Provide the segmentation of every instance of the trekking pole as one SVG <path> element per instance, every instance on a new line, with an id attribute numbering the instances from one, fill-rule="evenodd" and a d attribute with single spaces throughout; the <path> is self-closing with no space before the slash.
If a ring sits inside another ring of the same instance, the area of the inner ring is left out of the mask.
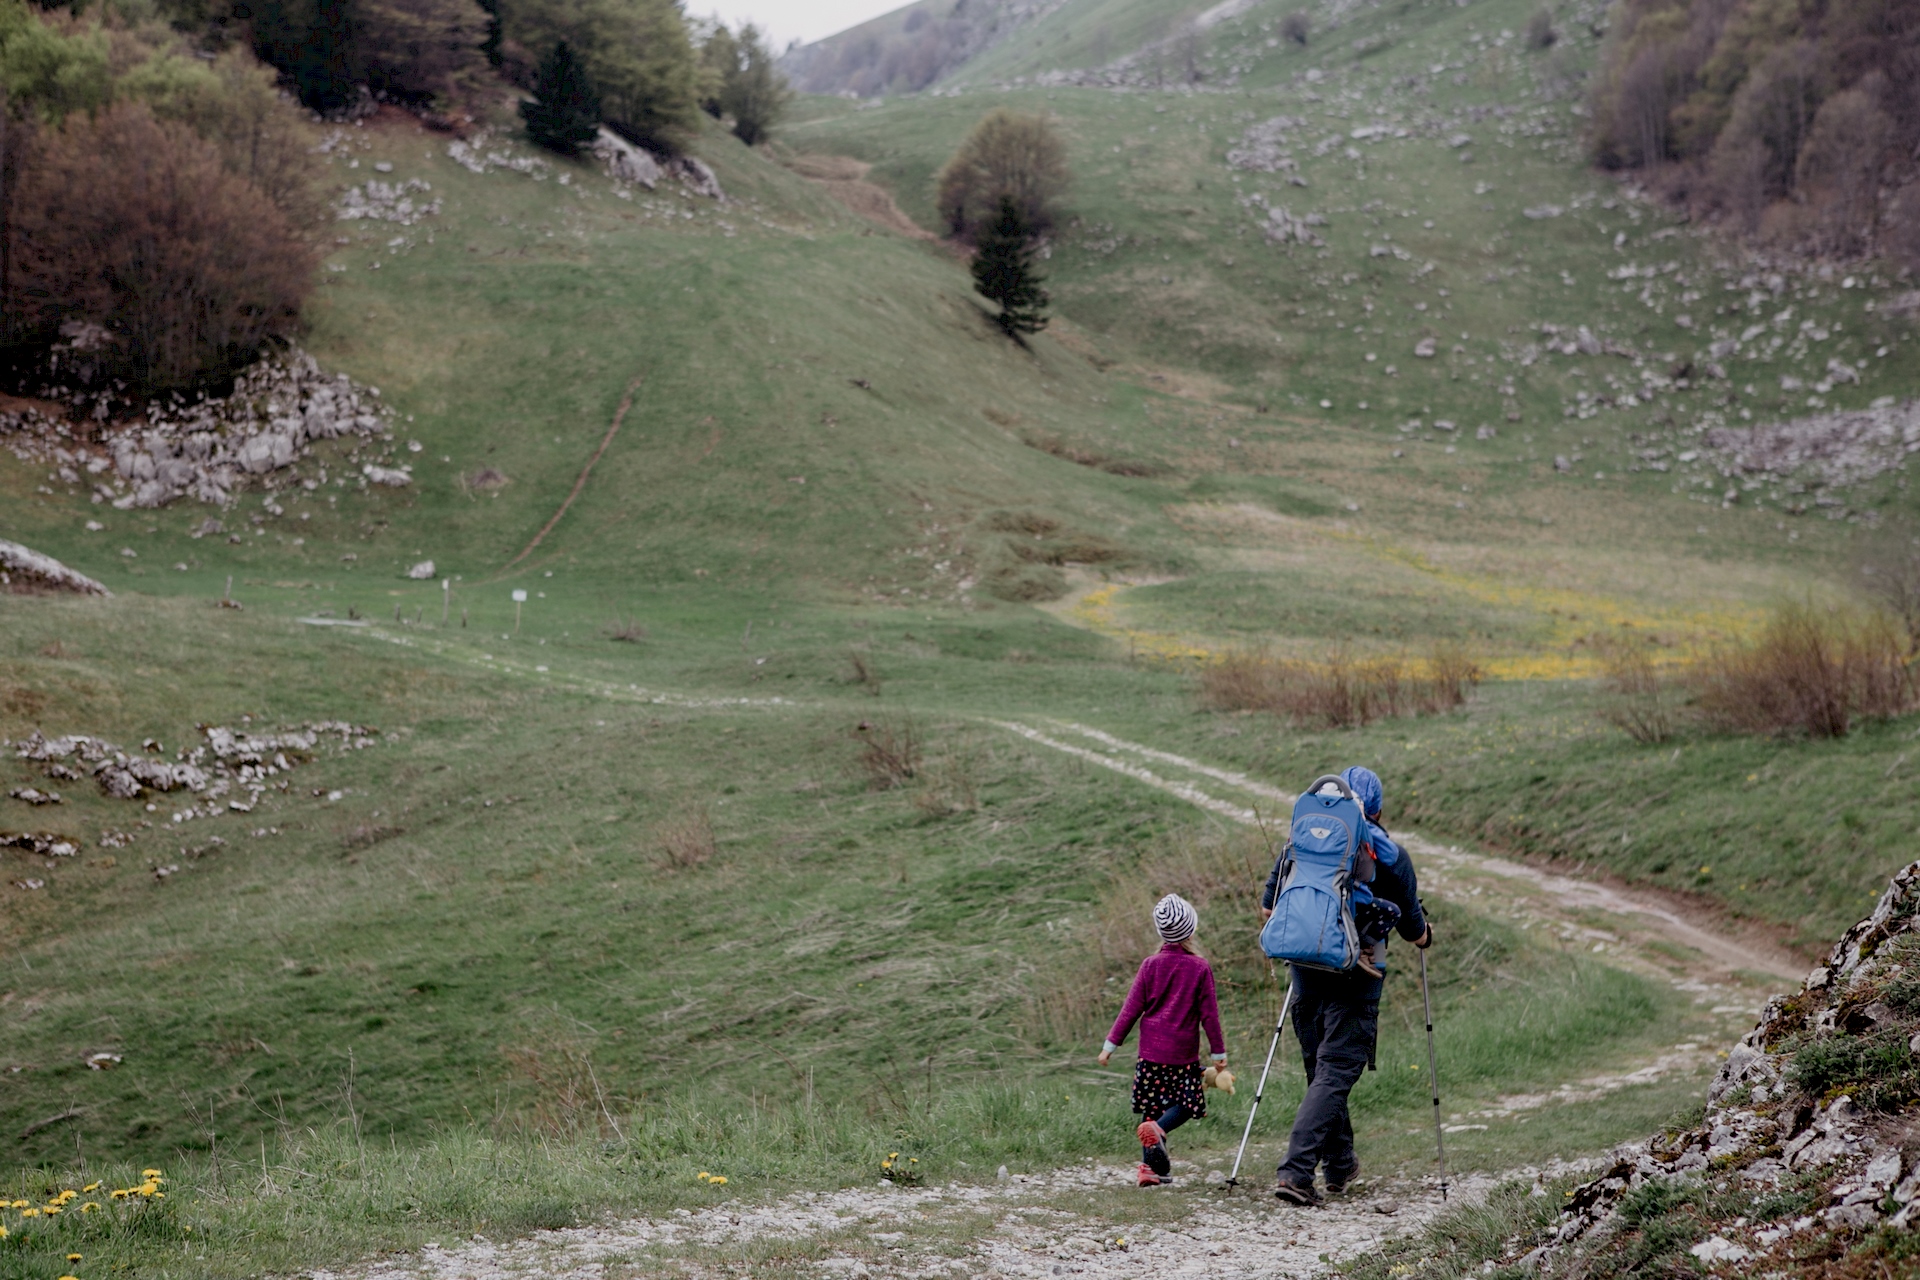
<path id="1" fill-rule="evenodd" d="M 1289 985 L 1253 1101 L 1230 1175 L 1225 1184 L 1229 1193 L 1237 1184 L 1237 1176 L 1264 1091 L 1275 1055 L 1295 996 L 1295 986 L 1290 974 Z"/>
<path id="2" fill-rule="evenodd" d="M 1429 1074 L 1434 1109 L 1433 1114 L 1442 1199 L 1447 1200 L 1447 1182 L 1445 1169 L 1444 1144 L 1439 1095 L 1433 1017 L 1425 947 L 1419 948 L 1420 969 L 1428 1046 Z"/>

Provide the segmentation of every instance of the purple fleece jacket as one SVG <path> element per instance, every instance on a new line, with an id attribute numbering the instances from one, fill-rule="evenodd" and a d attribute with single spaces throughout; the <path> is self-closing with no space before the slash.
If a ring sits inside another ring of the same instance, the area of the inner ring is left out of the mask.
<path id="1" fill-rule="evenodd" d="M 1121 1011 L 1107 1038 L 1114 1046 L 1123 1043 L 1137 1021 L 1140 1027 L 1139 1059 L 1156 1063 L 1182 1065 L 1199 1060 L 1199 1031 L 1204 1024 L 1211 1054 L 1225 1054 L 1225 1044 L 1217 1005 L 1213 974 L 1208 961 L 1171 942 L 1143 961 Z"/>

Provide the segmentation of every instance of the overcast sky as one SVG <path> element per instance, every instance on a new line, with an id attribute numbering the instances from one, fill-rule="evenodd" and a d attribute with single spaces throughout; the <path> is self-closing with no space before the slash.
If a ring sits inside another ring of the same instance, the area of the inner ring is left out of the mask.
<path id="1" fill-rule="evenodd" d="M 717 0 L 690 0 L 686 11 L 693 15 L 714 14 L 734 26 L 751 21 L 767 33 L 774 48 L 781 51 L 793 39 L 810 42 L 838 32 L 901 6 L 908 0 Z"/>

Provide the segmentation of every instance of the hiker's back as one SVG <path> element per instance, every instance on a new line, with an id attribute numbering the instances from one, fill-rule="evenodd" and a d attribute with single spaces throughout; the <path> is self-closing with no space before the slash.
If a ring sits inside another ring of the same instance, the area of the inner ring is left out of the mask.
<path id="1" fill-rule="evenodd" d="M 1295 802 L 1288 841 L 1276 871 L 1272 914 L 1261 933 L 1261 948 L 1268 957 L 1300 966 L 1345 973 L 1359 960 L 1361 944 L 1353 917 L 1352 889 L 1368 839 L 1365 816 L 1351 788 L 1339 776 L 1327 775 L 1316 780 Z"/>

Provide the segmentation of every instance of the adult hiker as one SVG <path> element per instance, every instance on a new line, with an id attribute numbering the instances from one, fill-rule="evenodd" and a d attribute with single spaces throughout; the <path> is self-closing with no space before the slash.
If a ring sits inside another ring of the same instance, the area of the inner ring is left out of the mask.
<path id="1" fill-rule="evenodd" d="M 1278 1168 L 1274 1193 L 1283 1202 L 1309 1207 L 1321 1201 L 1314 1184 L 1316 1168 L 1323 1168 L 1328 1194 L 1340 1194 L 1354 1184 L 1360 1170 L 1348 1109 L 1348 1095 L 1373 1058 L 1377 1034 L 1386 934 L 1395 931 L 1418 948 L 1430 947 L 1433 935 L 1419 902 L 1417 878 L 1409 855 L 1392 841 L 1382 823 L 1383 787 L 1375 772 L 1356 765 L 1339 775 L 1364 815 L 1364 840 L 1372 854 L 1355 859 L 1361 866 L 1354 907 L 1355 924 L 1363 943 L 1379 939 L 1340 973 L 1298 962 L 1290 966 L 1295 995 L 1291 1018 L 1301 1050 L 1308 1086 L 1292 1127 L 1287 1155 Z M 1273 915 L 1285 854 L 1267 881 L 1261 904 L 1263 920 Z"/>
<path id="2" fill-rule="evenodd" d="M 1227 1056 L 1211 967 L 1193 946 L 1199 918 L 1191 904 L 1177 894 L 1167 894 L 1155 906 L 1152 919 L 1163 946 L 1142 962 L 1122 1008 L 1097 1058 L 1104 1067 L 1138 1021 L 1140 1041 L 1132 1092 L 1132 1110 L 1143 1117 L 1135 1132 L 1142 1149 L 1137 1186 L 1154 1187 L 1171 1182 L 1171 1163 L 1166 1147 L 1167 1134 L 1189 1119 L 1205 1117 L 1206 1111 L 1199 1043 L 1203 1028 L 1215 1067 L 1224 1067 Z"/>

